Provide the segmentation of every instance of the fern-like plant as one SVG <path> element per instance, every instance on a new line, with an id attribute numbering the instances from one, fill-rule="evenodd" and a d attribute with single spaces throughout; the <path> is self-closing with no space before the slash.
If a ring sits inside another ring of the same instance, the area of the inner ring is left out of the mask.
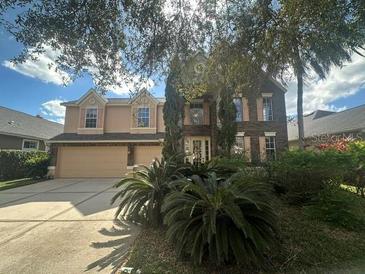
<path id="1" fill-rule="evenodd" d="M 176 161 L 176 157 L 171 157 L 168 159 L 161 158 L 161 160 L 155 159 L 151 166 L 139 166 L 137 171 L 132 172 L 128 177 L 124 178 L 113 187 L 120 188 L 120 190 L 112 199 L 111 203 L 113 204 L 118 198 L 120 202 L 116 212 L 115 217 L 121 216 L 136 222 L 156 227 L 162 223 L 161 208 L 162 203 L 165 196 L 169 191 L 169 182 L 177 177 L 174 177 L 178 172 Z"/>
<path id="2" fill-rule="evenodd" d="M 164 222 L 167 226 L 167 237 L 176 245 L 178 253 L 190 255 L 196 264 L 201 264 L 203 260 L 208 258 L 218 265 L 227 262 L 234 262 L 254 265 L 263 261 L 265 252 L 272 247 L 275 242 L 277 230 L 276 225 L 276 216 L 270 204 L 269 190 L 266 184 L 257 182 L 251 177 L 243 173 L 237 173 L 227 179 L 220 179 L 216 177 L 215 173 L 211 173 L 207 178 L 192 176 L 191 180 L 184 178 L 174 181 L 173 185 L 179 185 L 181 190 L 175 190 L 166 196 L 162 209 L 164 213 Z"/>

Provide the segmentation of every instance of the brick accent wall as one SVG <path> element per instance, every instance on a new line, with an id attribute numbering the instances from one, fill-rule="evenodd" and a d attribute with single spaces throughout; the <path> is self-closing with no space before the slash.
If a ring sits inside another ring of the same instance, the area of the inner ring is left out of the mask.
<path id="1" fill-rule="evenodd" d="M 245 132 L 245 136 L 251 136 L 251 142 L 252 162 L 256 163 L 260 161 L 260 157 L 259 136 L 264 136 L 264 132 L 276 132 L 276 148 L 278 153 L 287 149 L 288 145 L 287 125 L 286 118 L 285 93 L 282 91 L 271 82 L 266 82 L 262 88 L 262 93 L 272 93 L 273 113 L 273 121 L 258 121 L 257 104 L 257 98 L 262 95 L 254 92 L 249 92 L 242 94 L 248 101 L 249 113 L 250 121 L 245 121 L 238 123 L 237 130 Z"/>
<path id="2" fill-rule="evenodd" d="M 244 121 L 237 124 L 237 132 L 244 132 L 244 136 L 249 137 L 251 156 L 251 161 L 254 163 L 260 163 L 260 150 L 259 137 L 264 137 L 266 132 L 276 132 L 276 149 L 278 154 L 288 148 L 288 141 L 286 115 L 285 100 L 285 93 L 274 84 L 269 82 L 263 84 L 260 92 L 245 92 L 241 94 L 244 99 L 243 101 L 244 117 Z M 189 124 L 185 116 L 184 135 L 187 136 L 211 136 L 211 153 L 213 157 L 217 155 L 218 148 L 217 141 L 217 134 L 218 130 L 217 125 L 217 104 L 213 98 L 209 98 L 210 125 L 200 125 L 202 126 L 189 125 Z M 262 100 L 261 93 L 272 93 L 273 117 L 274 121 L 258 121 L 263 118 L 262 113 L 258 113 L 258 109 L 262 110 L 262 106 L 258 106 L 258 97 Z M 244 116 L 249 117 L 249 120 Z"/>

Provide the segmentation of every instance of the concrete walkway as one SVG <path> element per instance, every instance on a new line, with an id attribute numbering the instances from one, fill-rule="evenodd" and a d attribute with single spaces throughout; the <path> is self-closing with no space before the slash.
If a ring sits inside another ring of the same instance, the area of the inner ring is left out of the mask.
<path id="1" fill-rule="evenodd" d="M 111 187 L 118 180 L 106 179 L 56 179 L 0 192 L 0 273 L 45 273 L 49 274 L 58 273 L 111 273 L 118 268 L 124 260 L 129 248 L 139 231 L 138 227 L 125 223 L 113 221 L 115 206 L 110 206 L 110 200 L 117 190 Z"/>

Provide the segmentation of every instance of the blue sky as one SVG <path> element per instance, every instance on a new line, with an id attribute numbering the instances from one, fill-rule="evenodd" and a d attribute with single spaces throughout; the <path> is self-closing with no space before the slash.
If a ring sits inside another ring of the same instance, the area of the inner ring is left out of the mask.
<path id="1" fill-rule="evenodd" d="M 67 86 L 62 85 L 61 80 L 62 73 L 56 72 L 48 69 L 48 62 L 54 61 L 55 53 L 50 50 L 44 55 L 40 57 L 40 61 L 36 62 L 30 60 L 25 64 L 17 66 L 12 65 L 9 60 L 21 51 L 22 46 L 13 39 L 10 34 L 0 29 L 0 105 L 34 115 L 39 114 L 44 117 L 51 120 L 62 122 L 64 114 L 64 109 L 58 104 L 63 101 L 73 100 L 78 98 L 94 85 L 91 77 L 84 77 L 68 84 Z M 304 105 L 305 112 L 308 113 L 317 109 L 325 109 L 338 111 L 360 105 L 365 103 L 365 58 L 358 56 L 354 56 L 352 63 L 346 65 L 341 69 L 337 68 L 333 69 L 325 81 L 319 81 L 315 78 L 308 81 L 305 88 Z M 286 96 L 287 114 L 294 114 L 296 106 L 296 90 L 295 81 L 289 83 Z M 108 97 L 123 97 L 128 96 L 128 90 L 125 86 L 124 88 L 115 89 L 107 94 Z M 164 88 L 164 83 L 154 84 L 151 90 L 154 95 L 159 96 L 163 96 Z"/>

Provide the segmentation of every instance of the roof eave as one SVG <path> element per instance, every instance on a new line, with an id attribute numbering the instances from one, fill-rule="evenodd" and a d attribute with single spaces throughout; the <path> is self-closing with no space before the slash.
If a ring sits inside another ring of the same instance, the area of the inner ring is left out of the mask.
<path id="1" fill-rule="evenodd" d="M 158 139 L 144 140 L 143 139 L 139 140 L 50 140 L 47 142 L 52 143 L 157 143 L 162 142 L 165 140 L 162 138 Z"/>

